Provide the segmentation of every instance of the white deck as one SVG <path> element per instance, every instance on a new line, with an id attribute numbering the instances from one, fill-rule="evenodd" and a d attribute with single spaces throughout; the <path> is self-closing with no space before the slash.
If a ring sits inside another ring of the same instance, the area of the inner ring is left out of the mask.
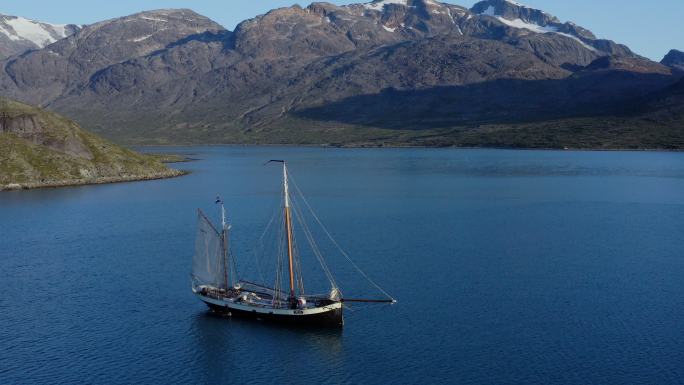
<path id="1" fill-rule="evenodd" d="M 230 298 L 223 298 L 219 299 L 203 295 L 195 291 L 195 293 L 202 301 L 230 309 L 266 314 L 287 315 L 311 315 L 323 313 L 342 308 L 342 302 L 336 302 L 329 305 L 318 307 L 299 308 L 295 309 L 279 308 L 275 308 L 256 303 L 243 302 Z"/>

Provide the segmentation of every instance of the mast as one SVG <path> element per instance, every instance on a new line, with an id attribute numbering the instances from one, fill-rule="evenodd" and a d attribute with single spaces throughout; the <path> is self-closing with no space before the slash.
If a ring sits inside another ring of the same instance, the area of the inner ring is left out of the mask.
<path id="1" fill-rule="evenodd" d="M 217 203 L 220 203 L 221 207 L 222 230 L 221 237 L 222 245 L 223 263 L 224 277 L 225 281 L 226 289 L 227 290 L 229 286 L 228 277 L 228 258 L 227 254 L 228 248 L 227 231 L 229 227 L 226 221 L 226 216 L 224 204 L 221 198 L 217 196 Z"/>
<path id="2" fill-rule="evenodd" d="M 286 163 L 283 160 L 283 173 L 284 195 L 285 224 L 286 228 L 287 236 L 288 261 L 289 271 L 289 276 L 290 294 L 289 301 L 291 306 L 296 303 L 294 285 L 293 253 L 292 229 L 288 183 Z"/>

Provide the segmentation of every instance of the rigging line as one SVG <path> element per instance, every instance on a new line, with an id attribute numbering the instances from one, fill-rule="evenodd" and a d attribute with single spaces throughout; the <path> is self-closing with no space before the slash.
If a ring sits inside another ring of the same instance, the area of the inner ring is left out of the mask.
<path id="1" fill-rule="evenodd" d="M 302 274 L 301 267 L 301 257 L 298 249 L 296 245 L 297 245 L 295 236 L 295 232 L 293 230 L 292 235 L 292 239 L 293 257 L 294 267 L 297 275 L 296 279 L 300 295 L 304 295 L 304 290 Z"/>
<path id="2" fill-rule="evenodd" d="M 360 274 L 370 283 L 382 293 L 386 296 L 394 301 L 394 298 L 376 283 L 364 272 L 360 268 L 349 256 L 341 247 L 335 240 L 313 210 L 308 201 L 295 182 L 290 174 L 290 180 L 295 189 L 302 199 L 316 221 L 320 225 L 322 229 L 330 240 L 338 249 L 341 253 Z"/>
<path id="3" fill-rule="evenodd" d="M 279 285 L 281 285 L 279 288 L 282 289 L 282 285 L 287 285 L 286 284 L 286 280 L 288 261 L 287 262 L 288 257 L 287 255 L 288 251 L 287 240 L 287 234 L 285 228 L 282 228 L 280 231 L 281 238 L 280 239 L 281 248 L 278 257 L 280 262 L 279 273 Z M 283 221 L 285 220 L 283 215 Z"/>
<path id="4" fill-rule="evenodd" d="M 296 217 L 299 221 L 310 246 L 314 254 L 318 260 L 326 276 L 331 283 L 332 287 L 337 288 L 337 284 L 331 271 L 328 267 L 322 254 L 305 220 L 303 214 L 299 208 L 296 204 L 295 209 Z"/>
<path id="5" fill-rule="evenodd" d="M 304 219 L 304 216 L 297 204 L 295 207 L 301 223 L 313 252 L 316 256 L 325 274 L 333 288 L 337 288 L 339 292 L 339 290 L 336 281 L 332 272 L 328 266 L 322 253 L 319 248 L 311 231 L 307 223 Z"/>
<path id="6" fill-rule="evenodd" d="M 257 249 L 254 250 L 254 260 L 256 268 L 262 283 L 266 283 L 265 277 L 262 270 L 261 265 L 259 261 L 259 252 L 264 253 L 265 251 L 265 247 L 263 243 L 263 240 L 266 234 L 270 229 L 275 220 L 276 216 L 278 216 L 279 212 L 278 208 L 279 206 L 276 202 L 276 209 L 272 211 L 274 212 L 270 220 L 259 238 L 258 237 Z"/>
<path id="7" fill-rule="evenodd" d="M 220 235 L 220 234 L 211 221 L 201 209 L 198 209 L 198 213 L 203 219 L 210 227 L 216 234 L 217 236 Z"/>
<path id="8" fill-rule="evenodd" d="M 281 214 L 279 209 L 279 205 L 280 204 L 276 203 L 276 208 L 268 224 L 264 230 L 259 238 L 259 241 L 263 241 L 263 239 L 266 233 L 270 228 L 274 221 L 276 216 L 278 216 L 278 214 Z"/>
<path id="9" fill-rule="evenodd" d="M 279 252 L 278 257 L 280 261 L 279 276 L 279 289 L 282 293 L 281 297 L 281 301 L 286 299 L 286 294 L 289 295 L 289 287 L 285 290 L 282 289 L 282 286 L 288 286 L 289 270 L 288 272 L 289 267 L 288 244 L 287 232 L 285 224 L 285 215 L 283 211 L 283 215 L 281 215 L 283 226 L 279 228 L 280 240 L 280 248 Z"/>
<path id="10" fill-rule="evenodd" d="M 279 228 L 277 232 L 277 243 L 275 253 L 276 251 L 276 265 L 275 280 L 274 289 L 276 289 L 276 294 L 274 304 L 280 302 L 281 298 L 281 290 L 282 292 L 281 284 L 282 262 L 282 256 L 284 252 L 284 233 L 282 228 Z M 278 219 L 281 219 L 280 215 Z"/>
<path id="11" fill-rule="evenodd" d="M 233 277 L 231 277 L 233 280 L 233 287 L 238 281 L 239 283 L 239 277 L 235 255 L 234 256 L 232 242 L 228 242 L 228 257 L 231 262 L 233 268 L 232 269 L 232 273 Z"/>
<path id="12" fill-rule="evenodd" d="M 322 254 L 308 225 L 304 218 L 303 214 L 298 206 L 295 206 L 296 214 L 302 228 L 313 251 L 317 258 L 319 258 L 319 263 L 331 282 L 331 284 L 334 284 L 334 278 L 324 259 Z"/>
<path id="13" fill-rule="evenodd" d="M 295 217 L 303 231 L 308 243 L 317 259 L 319 259 L 319 263 L 321 263 L 320 259 L 321 255 L 309 230 L 303 217 L 301 212 L 298 207 L 298 203 L 296 206 L 293 201 L 293 205 L 295 209 Z M 323 266 L 321 267 L 326 275 L 328 275 Z"/>
<path id="14" fill-rule="evenodd" d="M 276 234 L 277 239 L 276 250 L 275 249 L 276 255 L 276 264 L 275 279 L 274 288 L 279 291 L 281 290 L 280 283 L 280 271 L 282 243 L 282 229 L 278 226 Z M 280 301 L 280 296 L 278 293 L 276 296 L 276 301 Z M 283 220 L 280 215 L 277 220 L 281 221 Z M 277 209 L 281 208 L 278 204 Z"/>
<path id="15" fill-rule="evenodd" d="M 278 239 L 278 243 L 276 246 L 276 265 L 274 281 L 274 285 L 273 285 L 276 291 L 275 300 L 279 302 L 280 296 L 280 262 L 280 239 Z"/>
<path id="16" fill-rule="evenodd" d="M 313 252 L 330 284 L 334 288 L 338 287 L 335 280 L 331 272 L 327 267 L 324 260 L 322 255 L 318 249 L 317 251 L 317 245 L 316 245 L 312 235 L 307 228 L 304 232 Z"/>
<path id="17" fill-rule="evenodd" d="M 236 258 L 233 252 L 233 245 L 229 238 L 230 231 L 228 229 L 224 229 L 224 241 L 227 246 L 226 254 L 227 254 L 228 261 L 225 261 L 225 264 L 233 265 L 229 267 L 229 275 L 226 279 L 232 280 L 232 287 L 238 281 L 239 277 Z M 226 282 L 226 288 L 229 288 L 228 282 Z"/>
<path id="18" fill-rule="evenodd" d="M 262 283 L 266 283 L 265 277 L 262 271 L 259 260 L 259 250 L 262 250 L 262 253 L 265 248 L 261 242 L 254 251 L 254 264 L 256 268 L 257 272 Z"/>
<path id="19" fill-rule="evenodd" d="M 276 259 L 278 263 L 278 269 L 276 270 L 277 278 L 277 286 L 278 290 L 281 290 L 281 277 L 280 275 L 282 271 L 282 261 L 281 259 L 284 252 L 284 232 L 281 226 L 276 227 L 274 241 L 275 250 L 270 251 L 275 253 Z M 278 221 L 285 221 L 282 215 L 278 216 Z M 280 299 L 280 296 L 277 298 Z"/>

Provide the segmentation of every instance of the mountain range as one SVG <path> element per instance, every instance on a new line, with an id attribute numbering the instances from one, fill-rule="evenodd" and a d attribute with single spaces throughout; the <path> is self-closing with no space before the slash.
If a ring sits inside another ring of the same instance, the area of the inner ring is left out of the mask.
<path id="1" fill-rule="evenodd" d="M 323 2 L 277 9 L 243 22 L 232 31 L 186 8 L 149 11 L 84 26 L 68 26 L 56 41 L 32 39 L 23 31 L 23 40 L 1 37 L 10 29 L 0 22 L 0 67 L 0 94 L 65 114 L 107 138 L 130 144 L 227 143 L 302 143 L 356 145 L 466 145 L 471 146 L 683 148 L 682 122 L 684 54 L 673 50 L 660 64 L 635 54 L 626 46 L 597 37 L 588 29 L 510 0 L 485 0 L 469 9 L 432 0 L 376 0 L 370 3 L 339 6 Z M 8 43 L 33 42 L 22 50 Z"/>

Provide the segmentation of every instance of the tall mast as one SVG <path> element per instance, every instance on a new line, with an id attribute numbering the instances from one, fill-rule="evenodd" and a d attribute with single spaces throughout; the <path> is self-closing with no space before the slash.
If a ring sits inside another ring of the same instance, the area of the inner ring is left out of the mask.
<path id="1" fill-rule="evenodd" d="M 223 258 L 223 266 L 226 289 L 228 289 L 229 285 L 228 278 L 228 255 L 227 257 L 228 247 L 227 231 L 229 226 L 226 222 L 226 214 L 224 205 L 223 200 L 219 197 L 217 197 L 217 203 L 220 203 L 221 207 L 222 232 L 221 235 L 222 246 Z"/>
<path id="2" fill-rule="evenodd" d="M 293 251 L 292 230 L 290 206 L 287 171 L 286 163 L 283 161 L 283 172 L 284 194 L 285 223 L 287 235 L 288 261 L 289 269 L 289 273 L 290 295 L 289 300 L 291 307 L 295 302 L 294 280 L 293 259 Z"/>

